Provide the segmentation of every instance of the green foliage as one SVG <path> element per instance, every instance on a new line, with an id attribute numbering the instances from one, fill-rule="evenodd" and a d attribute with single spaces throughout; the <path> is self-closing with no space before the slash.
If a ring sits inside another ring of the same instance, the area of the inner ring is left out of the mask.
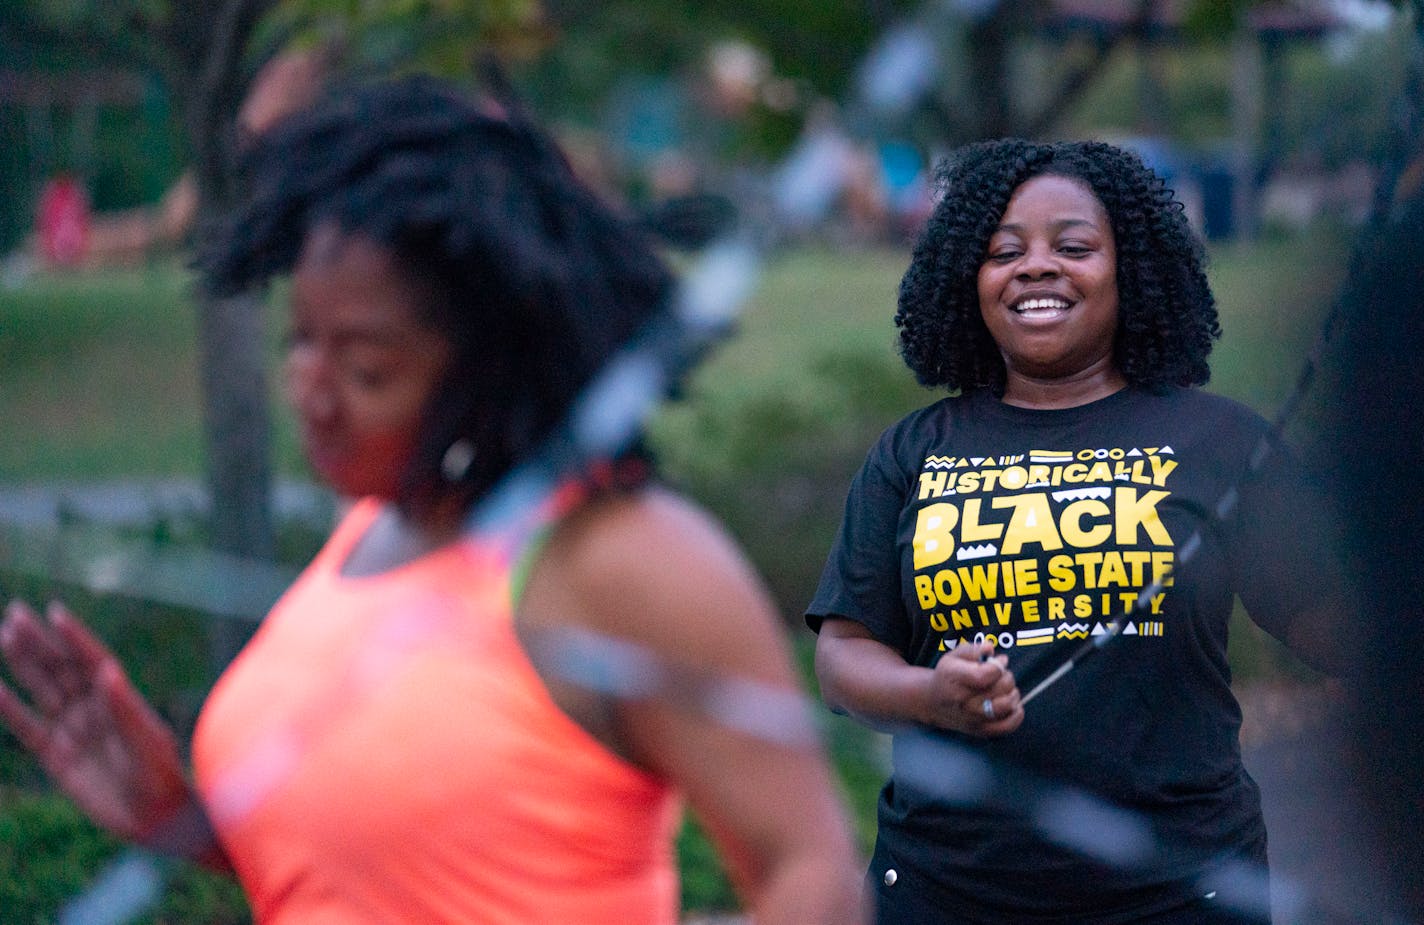
<path id="1" fill-rule="evenodd" d="M 95 871 L 118 847 L 86 823 L 72 805 L 60 798 L 0 791 L 0 908 L 4 908 L 6 921 L 22 925 L 48 925 L 63 902 L 79 893 L 86 884 L 86 872 Z"/>
<path id="2" fill-rule="evenodd" d="M 753 395 L 732 407 L 708 403 L 693 411 L 688 453 L 665 447 L 669 475 L 710 508 L 728 526 L 756 561 L 776 563 L 767 576 L 773 593 L 785 614 L 799 614 L 818 578 L 831 537 L 841 517 L 845 489 L 871 443 L 890 420 L 912 407 L 924 395 L 888 357 L 849 347 L 843 351 L 811 357 L 805 386 L 818 397 L 814 403 L 799 403 L 794 394 L 770 392 Z"/>
<path id="3" fill-rule="evenodd" d="M 336 38 L 345 45 L 351 58 L 366 68 L 378 71 L 416 68 L 449 76 L 468 76 L 474 52 L 492 47 L 509 56 L 526 57 L 540 50 L 548 38 L 539 0 L 397 0 L 375 4 L 354 0 L 284 0 L 263 25 L 264 34 L 296 36 L 298 41 L 324 41 Z"/>
<path id="4" fill-rule="evenodd" d="M 711 841 L 696 819 L 689 816 L 685 821 L 679 835 L 676 846 L 681 877 L 682 908 L 688 910 L 709 911 L 737 909 L 739 901 Z"/>
<path id="5" fill-rule="evenodd" d="M 827 714 L 824 729 L 829 756 L 840 785 L 842 800 L 850 815 L 858 846 L 862 854 L 868 857 L 873 847 L 876 832 L 878 796 L 890 773 L 889 737 L 873 731 L 849 718 Z"/>
<path id="6" fill-rule="evenodd" d="M 892 19 L 918 11 L 924 4 L 910 0 L 892 0 L 875 4 L 842 4 L 805 0 L 727 0 L 707 5 L 715 16 L 710 35 L 726 34 L 745 38 L 767 49 L 780 73 L 807 81 L 819 95 L 844 99 L 857 63 Z"/>
<path id="7" fill-rule="evenodd" d="M 149 80 L 141 103 L 135 108 L 104 108 L 98 115 L 93 157 L 86 170 L 92 178 L 91 196 L 96 212 L 155 205 L 182 172 L 185 153 L 182 137 L 164 94 L 156 81 Z"/>
<path id="8" fill-rule="evenodd" d="M 689 76 L 699 66 L 710 43 L 726 40 L 746 41 L 768 53 L 776 74 L 803 82 L 813 95 L 841 98 L 854 75 L 853 63 L 859 60 L 891 16 L 918 8 L 918 3 L 907 0 L 880 3 L 878 16 L 865 4 L 825 3 L 814 0 L 734 0 L 713 4 L 686 3 L 681 0 L 613 0 L 597 4 L 563 6 L 555 23 L 560 38 L 524 75 L 531 86 L 540 88 L 540 97 L 563 116 L 590 121 L 616 81 L 629 71 L 627 49 L 638 48 L 637 69 L 644 74 Z"/>
<path id="9" fill-rule="evenodd" d="M 246 925 L 252 920 L 245 896 L 236 880 L 228 876 L 212 872 L 191 864 L 180 865 L 169 881 L 159 904 L 139 925 L 179 925 L 185 923 L 208 925 Z"/>
<path id="10" fill-rule="evenodd" d="M 1231 35 L 1248 7 L 1255 4 L 1258 0 L 1195 0 L 1187 5 L 1183 18 L 1183 28 L 1187 35 L 1198 41 L 1220 40 Z"/>
<path id="11" fill-rule="evenodd" d="M 1207 272 L 1219 303 L 1223 335 L 1212 356 L 1210 389 L 1234 397 L 1268 416 L 1274 415 L 1289 393 L 1342 282 L 1351 234 L 1342 228 L 1322 225 L 1302 235 L 1269 239 L 1251 243 L 1227 243 L 1216 246 Z M 1286 435 L 1301 442 L 1312 421 L 1308 416 Z"/>
<path id="12" fill-rule="evenodd" d="M 1232 35 L 1241 22 L 1247 18 L 1254 7 L 1283 7 L 1279 0 L 1190 0 L 1183 8 L 1183 30 L 1189 39 L 1202 42 L 1221 40 Z M 1397 9 L 1404 9 L 1410 4 L 1411 0 L 1388 0 Z"/>
<path id="13" fill-rule="evenodd" d="M 43 182 L 60 171 L 75 172 L 90 182 L 91 199 L 97 209 L 120 209 L 153 202 L 178 172 L 181 155 L 180 130 L 171 117 L 165 97 L 148 67 L 106 45 L 90 42 L 77 4 L 29 2 L 21 4 L 0 4 L 0 61 L 6 71 L 35 78 L 50 73 L 78 73 L 98 68 L 118 68 L 145 75 L 151 82 L 143 100 L 99 105 L 93 112 L 66 102 L 47 106 L 0 100 L 0 185 L 8 194 L 0 199 L 0 256 L 18 246 L 32 229 L 34 205 Z"/>
<path id="14" fill-rule="evenodd" d="M 1320 676 L 1277 640 L 1252 622 L 1238 601 L 1230 619 L 1229 630 L 1228 661 L 1232 671 L 1233 683 L 1272 681 L 1310 682 L 1320 680 Z"/>
<path id="15" fill-rule="evenodd" d="M 1400 17 L 1392 28 L 1376 32 L 1344 33 L 1320 39 L 1295 38 L 1277 41 L 1272 51 L 1261 53 L 1279 82 L 1265 102 L 1260 128 L 1263 162 L 1273 171 L 1293 167 L 1330 171 L 1359 160 L 1377 163 L 1391 127 L 1392 109 L 1403 79 L 1411 30 L 1408 17 Z M 1232 38 L 1236 33 L 1236 22 L 1253 3 L 1246 0 L 1207 0 L 1189 5 L 1184 41 L 1157 43 L 1146 51 L 1133 41 L 1117 46 L 1103 71 L 1056 126 L 1056 134 L 1069 137 L 1154 134 L 1170 140 L 1189 157 L 1219 161 L 1232 144 L 1236 128 L 1232 124 L 1234 72 Z M 1156 89 L 1149 106 L 1144 90 L 1155 83 Z"/>
<path id="16" fill-rule="evenodd" d="M 0 905 L 7 925 L 51 925 L 62 905 L 80 895 L 121 849 L 121 845 L 89 824 L 72 804 L 62 797 L 19 792 L 0 788 Z M 208 925 L 238 925 L 251 921 L 241 889 L 230 878 L 187 865 L 177 865 L 168 881 L 161 903 L 134 925 L 164 925 L 168 923 L 204 923 Z"/>
<path id="17" fill-rule="evenodd" d="M 849 261 L 831 253 L 813 251 L 794 255 L 770 271 L 761 292 L 746 311 L 739 336 L 700 371 L 689 387 L 687 400 L 665 410 L 650 433 L 664 472 L 723 520 L 759 564 L 782 611 L 795 625 L 817 579 L 841 514 L 847 485 L 879 432 L 899 415 L 935 397 L 917 386 L 892 349 L 891 315 L 895 288 L 904 257 L 883 251 Z"/>
<path id="18" fill-rule="evenodd" d="M 1289 93 L 1274 102 L 1275 128 L 1280 148 L 1295 162 L 1334 170 L 1359 159 L 1378 164 L 1383 158 L 1405 74 L 1411 38 L 1409 23 L 1401 21 L 1391 30 L 1357 36 L 1334 55 L 1317 46 L 1297 46 L 1289 49 L 1282 64 Z"/>

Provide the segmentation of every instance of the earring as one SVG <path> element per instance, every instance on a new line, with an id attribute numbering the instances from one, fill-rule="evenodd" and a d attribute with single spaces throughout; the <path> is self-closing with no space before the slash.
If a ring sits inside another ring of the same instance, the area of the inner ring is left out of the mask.
<path id="1" fill-rule="evenodd" d="M 472 441 L 466 438 L 461 438 L 454 441 L 445 452 L 441 460 L 440 469 L 442 475 L 446 481 L 453 484 L 462 480 L 467 473 L 475 457 L 475 449 Z"/>

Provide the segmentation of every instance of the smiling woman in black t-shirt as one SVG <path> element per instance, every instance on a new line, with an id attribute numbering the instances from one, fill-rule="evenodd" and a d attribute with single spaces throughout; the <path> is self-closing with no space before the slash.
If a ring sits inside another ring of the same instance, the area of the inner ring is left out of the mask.
<path id="1" fill-rule="evenodd" d="M 1258 624 L 1328 666 L 1321 626 L 1339 594 L 1323 519 L 1285 452 L 1272 453 L 1263 467 L 1248 463 L 1270 428 L 1255 412 L 1196 389 L 1208 379 L 1207 355 L 1220 330 L 1199 247 L 1169 189 L 1131 153 L 1100 143 L 1042 145 L 1010 140 L 969 146 L 943 174 L 944 192 L 902 283 L 897 319 L 904 358 L 922 383 L 960 393 L 909 415 L 882 435 L 851 487 L 843 523 L 807 618 L 818 636 L 816 669 L 829 706 L 895 732 L 896 769 L 882 792 L 876 853 L 869 872 L 882 924 L 979 922 L 1237 922 L 1266 916 L 1264 830 L 1258 791 L 1239 760 L 1240 710 L 1232 694 L 1226 654 L 1228 620 L 1237 594 Z M 1103 655 L 1051 688 L 1026 713 L 1021 694 L 1090 637 L 1118 635 Z M 928 731 L 989 765 L 908 757 Z M 1008 799 L 984 800 L 989 785 L 965 780 L 975 767 L 991 767 Z M 1084 799 L 1041 798 L 1029 782 L 1051 780 Z M 1131 811 L 1120 837 L 1101 837 L 1119 808 Z M 1245 903 L 1230 876 L 1244 871 L 1256 887 Z M 1222 521 L 1214 513 L 1223 498 L 1239 498 L 1237 515 Z M 1160 580 L 1164 586 L 1133 612 L 1139 594 Z M 1189 569 L 1180 547 L 1197 533 Z"/>

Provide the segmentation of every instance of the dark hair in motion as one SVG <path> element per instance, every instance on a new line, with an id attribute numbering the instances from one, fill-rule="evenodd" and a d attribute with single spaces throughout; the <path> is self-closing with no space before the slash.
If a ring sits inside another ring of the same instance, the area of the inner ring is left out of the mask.
<path id="1" fill-rule="evenodd" d="M 209 288 L 217 294 L 237 292 L 293 269 L 309 231 L 328 221 L 389 248 L 424 298 L 426 319 L 456 347 L 452 369 L 427 411 L 425 431 L 405 478 L 403 501 L 420 503 L 448 490 L 441 481 L 440 460 L 453 441 L 468 438 L 477 450 L 473 464 L 455 488 L 470 500 L 486 490 L 560 421 L 581 388 L 642 323 L 664 307 L 673 282 L 670 272 L 640 233 L 577 180 L 553 142 L 518 112 L 483 104 L 465 92 L 424 76 L 344 89 L 273 127 L 247 154 L 244 164 L 245 195 L 239 208 L 207 234 L 198 260 Z"/>
<path id="2" fill-rule="evenodd" d="M 967 391 L 986 389 L 1002 393 L 1006 375 L 1002 358 L 980 315 L 976 280 L 991 238 L 1015 190 L 1026 180 L 1041 175 L 1061 176 L 1083 182 L 1107 210 L 1116 247 L 1119 323 L 1113 359 L 1128 383 L 1150 389 L 1204 384 L 1210 376 L 1206 358 L 1220 332 L 1214 300 L 1203 271 L 1204 255 L 1170 189 L 1134 154 L 1101 142 L 1041 144 L 1008 139 L 967 145 L 939 169 L 943 195 L 915 247 L 912 261 L 901 283 L 896 316 L 902 356 L 922 385 Z"/>

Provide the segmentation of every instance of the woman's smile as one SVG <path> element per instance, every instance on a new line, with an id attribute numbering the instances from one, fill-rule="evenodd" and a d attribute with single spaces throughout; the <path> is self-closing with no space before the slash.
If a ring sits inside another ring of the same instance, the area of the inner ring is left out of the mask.
<path id="1" fill-rule="evenodd" d="M 1075 304 L 1069 299 L 1054 295 L 1047 296 L 1027 295 L 1009 306 L 1011 311 L 1028 323 L 1053 322 L 1064 318 Z"/>

